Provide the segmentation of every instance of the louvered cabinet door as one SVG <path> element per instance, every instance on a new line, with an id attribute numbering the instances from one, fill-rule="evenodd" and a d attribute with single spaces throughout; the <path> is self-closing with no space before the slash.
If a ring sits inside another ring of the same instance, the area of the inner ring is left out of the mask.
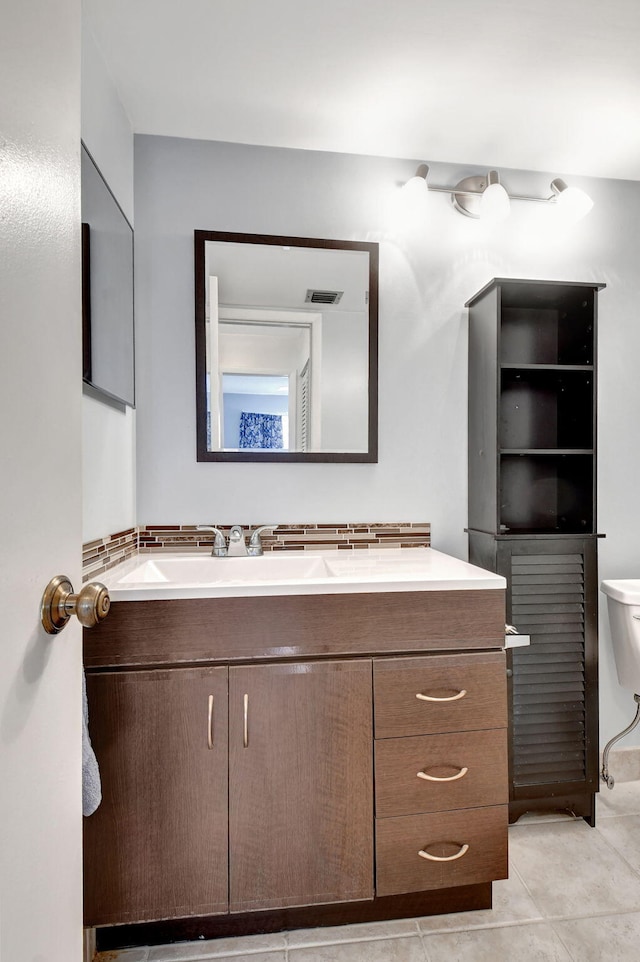
<path id="1" fill-rule="evenodd" d="M 513 801 L 551 797 L 587 796 L 597 791 L 598 782 L 596 605 L 597 601 L 596 538 L 545 539 L 504 541 L 499 548 L 499 569 L 508 578 L 508 617 L 521 633 L 531 635 L 531 645 L 512 650 L 510 758 Z"/>

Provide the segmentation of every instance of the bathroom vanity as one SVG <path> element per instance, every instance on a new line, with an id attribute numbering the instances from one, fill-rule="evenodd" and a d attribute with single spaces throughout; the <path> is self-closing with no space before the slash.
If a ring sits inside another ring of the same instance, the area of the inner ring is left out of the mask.
<path id="1" fill-rule="evenodd" d="M 102 949 L 163 939 L 223 935 L 490 907 L 492 880 L 507 877 L 507 721 L 504 643 L 504 578 L 428 549 L 291 553 L 274 576 L 265 558 L 254 568 L 200 555 L 180 580 L 186 557 L 133 559 L 104 577 L 113 597 L 110 617 L 84 636 L 91 736 L 102 774 L 103 803 L 85 823 L 85 925 L 98 927 Z M 306 577 L 295 573 L 294 555 L 314 564 Z"/>

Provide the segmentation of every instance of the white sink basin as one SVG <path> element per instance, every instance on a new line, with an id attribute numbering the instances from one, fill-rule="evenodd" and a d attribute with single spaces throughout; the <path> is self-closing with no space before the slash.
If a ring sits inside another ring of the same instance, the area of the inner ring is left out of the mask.
<path id="1" fill-rule="evenodd" d="M 336 550 L 269 552 L 260 557 L 217 558 L 207 554 L 181 554 L 157 553 L 134 557 L 110 570 L 99 578 L 109 590 L 112 601 L 128 600 L 135 601 L 188 598 L 359 592 L 490 589 L 504 589 L 506 585 L 504 578 L 429 548 L 406 549 L 372 549 L 345 552 Z"/>
<path id="2" fill-rule="evenodd" d="M 272 553 L 258 557 L 242 557 L 220 558 L 205 556 L 160 556 L 148 557 L 120 579 L 119 584 L 154 584 L 227 585 L 298 581 L 302 579 L 328 577 L 327 567 L 322 557 L 315 557 L 308 554 L 300 555 Z"/>

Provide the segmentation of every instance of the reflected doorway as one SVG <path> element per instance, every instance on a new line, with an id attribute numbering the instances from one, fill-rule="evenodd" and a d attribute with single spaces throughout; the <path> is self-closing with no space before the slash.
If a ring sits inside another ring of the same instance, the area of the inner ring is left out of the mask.
<path id="1" fill-rule="evenodd" d="M 225 450 L 289 450 L 290 398 L 290 375 L 222 373 L 223 419 L 223 446 Z"/>

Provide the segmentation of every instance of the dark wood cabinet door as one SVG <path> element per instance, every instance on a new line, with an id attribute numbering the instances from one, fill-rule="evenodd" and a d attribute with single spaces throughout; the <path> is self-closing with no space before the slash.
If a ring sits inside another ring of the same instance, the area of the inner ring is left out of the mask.
<path id="1" fill-rule="evenodd" d="M 228 734 L 227 667 L 133 671 L 87 675 L 91 738 L 101 771 L 103 800 L 97 811 L 84 822 L 85 926 L 196 915 L 210 915 L 228 911 Z"/>
<path id="2" fill-rule="evenodd" d="M 371 660 L 354 660 L 232 667 L 229 671 L 230 835 L 230 908 L 231 912 L 373 898 L 372 677 Z"/>
<path id="3" fill-rule="evenodd" d="M 531 645 L 513 649 L 511 656 L 510 700 L 511 704 L 510 744 L 512 813 L 517 816 L 528 809 L 530 800 L 542 797 L 591 796 L 598 791 L 598 685 L 597 662 L 597 542 L 595 538 L 546 540 L 522 539 L 501 543 L 498 550 L 499 569 L 508 579 L 509 619 L 522 633 L 530 635 Z M 593 821 L 590 809 L 573 805 L 575 811 Z"/>

